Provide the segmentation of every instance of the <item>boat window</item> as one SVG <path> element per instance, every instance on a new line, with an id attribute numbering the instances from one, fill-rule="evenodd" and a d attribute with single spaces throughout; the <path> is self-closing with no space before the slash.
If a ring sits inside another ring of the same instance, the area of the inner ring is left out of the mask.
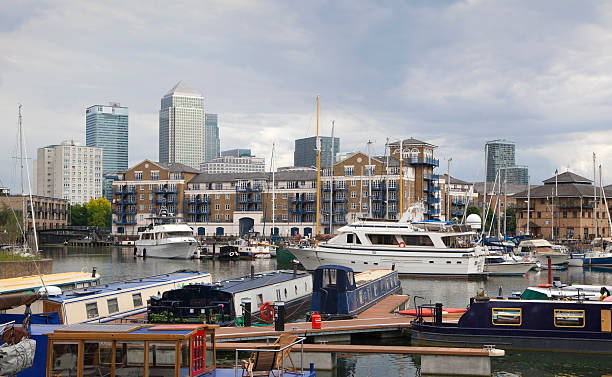
<path id="1" fill-rule="evenodd" d="M 175 237 L 191 237 L 192 235 L 192 233 L 188 231 L 177 231 L 173 232 L 168 232 L 164 233 L 164 234 L 166 238 Z"/>
<path id="2" fill-rule="evenodd" d="M 174 376 L 176 359 L 176 344 L 173 342 L 150 342 L 148 346 L 148 364 L 149 376 Z M 121 343 L 117 342 L 116 349 L 119 354 L 119 348 Z M 143 362 L 145 358 L 141 356 L 137 361 Z M 133 375 L 144 375 L 144 373 L 139 374 L 134 373 Z"/>
<path id="3" fill-rule="evenodd" d="M 404 242 L 407 246 L 434 246 L 433 242 L 429 236 L 423 235 L 402 235 L 402 238 Z"/>
<path id="4" fill-rule="evenodd" d="M 139 307 L 143 305 L 142 298 L 140 293 L 132 294 L 134 307 Z"/>
<path id="5" fill-rule="evenodd" d="M 284 294 L 285 300 L 288 296 L 288 293 L 286 287 L 284 290 Z"/>
<path id="6" fill-rule="evenodd" d="M 451 236 L 442 236 L 441 238 L 445 245 L 449 248 L 466 248 L 470 247 L 469 240 L 464 237 L 466 236 L 459 236 L 453 235 Z"/>
<path id="7" fill-rule="evenodd" d="M 281 301 L 281 293 L 280 289 L 277 289 L 276 292 L 277 301 Z"/>
<path id="8" fill-rule="evenodd" d="M 352 271 L 347 271 L 347 276 L 349 286 L 354 284 L 354 272 Z"/>
<path id="9" fill-rule="evenodd" d="M 585 327 L 585 310 L 574 310 L 558 309 L 554 309 L 554 323 L 556 327 Z"/>
<path id="10" fill-rule="evenodd" d="M 260 308 L 263 304 L 263 294 L 257 294 L 256 299 L 257 306 L 255 307 Z"/>
<path id="11" fill-rule="evenodd" d="M 355 233 L 356 243 L 357 244 L 362 244 L 362 243 L 359 236 L 356 234 Z"/>
<path id="12" fill-rule="evenodd" d="M 398 245 L 397 239 L 394 235 L 386 234 L 370 234 L 366 236 L 368 236 L 372 244 L 377 245 L 394 245 L 394 246 Z"/>
<path id="13" fill-rule="evenodd" d="M 52 349 L 51 376 L 70 376 L 77 371 L 78 357 L 78 343 L 57 342 L 53 342 Z"/>
<path id="14" fill-rule="evenodd" d="M 352 233 L 348 234 L 347 235 L 347 243 L 354 243 L 354 234 L 350 234 Z"/>
<path id="15" fill-rule="evenodd" d="M 112 352 L 112 341 L 103 341 L 87 342 L 84 342 L 84 370 L 96 370 L 99 376 L 111 376 Z M 55 376 L 60 374 L 51 374 Z"/>
<path id="16" fill-rule="evenodd" d="M 521 308 L 492 308 L 492 323 L 495 325 L 511 325 L 520 326 L 522 321 L 521 316 L 522 312 Z"/>
<path id="17" fill-rule="evenodd" d="M 322 288 L 325 288 L 331 286 L 335 286 L 336 284 L 337 274 L 337 270 L 333 269 L 326 269 L 323 271 L 323 275 Z"/>
<path id="18" fill-rule="evenodd" d="M 97 303 L 95 302 L 91 303 L 87 303 L 86 305 L 86 309 L 87 317 L 89 319 L 93 318 L 98 317 L 98 310 Z"/>
<path id="19" fill-rule="evenodd" d="M 111 314 L 119 311 L 117 298 L 111 298 L 113 299 L 108 299 L 107 302 L 108 310 L 109 314 Z"/>

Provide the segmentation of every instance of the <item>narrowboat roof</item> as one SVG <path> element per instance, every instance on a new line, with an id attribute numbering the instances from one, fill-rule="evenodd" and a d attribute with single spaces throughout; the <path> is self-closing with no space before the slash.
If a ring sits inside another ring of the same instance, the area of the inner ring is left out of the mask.
<path id="1" fill-rule="evenodd" d="M 253 280 L 249 275 L 242 277 L 225 280 L 204 285 L 211 285 L 219 287 L 219 289 L 225 292 L 234 293 L 251 290 L 262 287 L 290 281 L 294 279 L 309 276 L 308 272 L 298 270 L 295 276 L 292 271 L 270 271 L 261 273 L 255 274 Z"/>
<path id="2" fill-rule="evenodd" d="M 341 270 L 349 272 L 353 272 L 353 269 L 349 267 L 338 265 L 324 265 L 317 267 L 315 271 L 317 270 L 330 269 L 334 269 Z"/>
<path id="3" fill-rule="evenodd" d="M 180 270 L 175 272 L 150 276 L 128 280 L 109 283 L 81 289 L 62 292 L 62 294 L 57 296 L 51 296 L 46 300 L 57 302 L 64 302 L 77 299 L 80 300 L 91 295 L 95 295 L 106 294 L 124 291 L 131 291 L 157 284 L 166 284 L 173 281 L 178 282 L 182 280 L 192 279 L 197 276 L 205 276 L 211 274 L 198 271 L 188 270 Z"/>
<path id="4" fill-rule="evenodd" d="M 370 282 L 391 274 L 395 271 L 386 269 L 371 269 L 354 275 L 356 287 Z"/>
<path id="5" fill-rule="evenodd" d="M 41 279 L 47 286 L 62 285 L 94 281 L 100 279 L 100 275 L 97 273 L 92 277 L 92 272 L 81 271 L 76 272 L 69 272 L 38 275 L 31 275 L 12 278 L 0 279 L 0 294 L 19 292 L 27 290 L 36 290 L 42 286 Z"/>

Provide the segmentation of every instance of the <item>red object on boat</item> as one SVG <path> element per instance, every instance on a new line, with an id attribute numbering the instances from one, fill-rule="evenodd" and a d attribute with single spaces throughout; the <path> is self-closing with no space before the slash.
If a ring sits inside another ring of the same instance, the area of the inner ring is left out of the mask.
<path id="1" fill-rule="evenodd" d="M 321 329 L 321 317 L 318 312 L 314 312 L 311 318 L 312 318 L 312 329 Z"/>
<path id="2" fill-rule="evenodd" d="M 266 322 L 270 322 L 273 317 L 274 305 L 272 302 L 266 302 L 261 305 L 260 310 L 260 315 L 262 319 Z"/>
<path id="3" fill-rule="evenodd" d="M 538 287 L 546 288 L 547 287 L 552 287 L 552 284 L 539 284 Z"/>
<path id="4" fill-rule="evenodd" d="M 443 310 L 443 314 L 452 314 L 463 313 L 467 311 L 467 309 L 451 308 L 444 308 Z M 406 310 L 400 310 L 399 313 L 405 315 L 413 316 L 417 316 L 417 310 L 413 309 L 410 309 Z M 422 311 L 422 316 L 428 317 L 432 316 L 432 310 L 427 308 L 423 308 Z"/>

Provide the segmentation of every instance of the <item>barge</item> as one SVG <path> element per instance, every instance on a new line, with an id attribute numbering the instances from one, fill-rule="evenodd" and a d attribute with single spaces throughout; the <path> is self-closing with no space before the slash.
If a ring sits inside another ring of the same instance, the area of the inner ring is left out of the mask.
<path id="1" fill-rule="evenodd" d="M 306 271 L 271 271 L 217 282 L 209 284 L 193 284 L 167 291 L 160 296 L 152 297 L 148 307 L 148 320 L 152 323 L 200 323 L 204 321 L 224 326 L 233 325 L 243 317 L 245 308 L 242 304 L 246 301 L 252 303 L 251 312 L 253 319 L 260 321 L 269 321 L 273 310 L 274 303 L 282 301 L 285 306 L 286 318 L 289 319 L 299 313 L 301 308 L 307 308 L 312 294 L 312 278 Z"/>
<path id="2" fill-rule="evenodd" d="M 313 289 L 311 310 L 306 317 L 311 318 L 316 311 L 323 320 L 347 319 L 353 318 L 391 294 L 401 293 L 401 287 L 397 271 L 382 269 L 373 269 L 355 274 L 351 268 L 337 265 L 325 265 L 317 268 L 313 275 Z"/>

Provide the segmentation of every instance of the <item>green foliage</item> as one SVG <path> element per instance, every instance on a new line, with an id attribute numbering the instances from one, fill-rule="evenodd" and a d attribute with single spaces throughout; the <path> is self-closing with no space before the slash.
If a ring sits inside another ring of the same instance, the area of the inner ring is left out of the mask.
<path id="1" fill-rule="evenodd" d="M 94 226 L 100 228 L 110 228 L 111 205 L 109 201 L 104 197 L 100 197 L 97 199 L 91 199 L 85 206 L 87 213 L 87 222 L 89 226 Z"/>
<path id="2" fill-rule="evenodd" d="M 0 242 L 8 244 L 16 244 L 17 240 L 22 238 L 21 230 L 22 219 L 20 214 L 14 214 L 10 207 L 3 205 L 0 211 Z"/>
<path id="3" fill-rule="evenodd" d="M 76 204 L 71 206 L 70 211 L 70 225 L 79 226 L 84 226 L 88 225 L 88 217 L 87 210 L 85 206 L 80 204 Z"/>
<path id="4" fill-rule="evenodd" d="M 481 213 L 478 207 L 471 205 L 473 206 L 468 206 L 466 213 L 466 217 L 470 215 L 471 214 L 476 214 L 480 216 L 481 216 Z"/>
<path id="5" fill-rule="evenodd" d="M 506 216 L 506 222 L 507 232 L 510 234 L 515 234 L 516 228 L 516 212 L 515 208 L 507 208 L 507 210 L 505 214 Z"/>

